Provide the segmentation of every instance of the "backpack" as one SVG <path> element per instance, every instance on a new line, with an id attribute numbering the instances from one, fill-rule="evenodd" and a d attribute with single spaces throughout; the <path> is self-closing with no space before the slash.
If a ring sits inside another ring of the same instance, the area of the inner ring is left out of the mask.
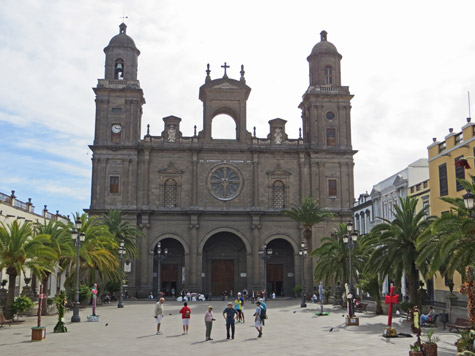
<path id="1" fill-rule="evenodd" d="M 189 318 L 190 316 L 190 312 L 191 311 L 187 310 L 185 312 L 185 318 Z"/>
<path id="2" fill-rule="evenodd" d="M 261 320 L 267 319 L 266 310 L 267 309 L 265 309 L 261 306 L 260 305 L 261 310 L 260 317 Z"/>

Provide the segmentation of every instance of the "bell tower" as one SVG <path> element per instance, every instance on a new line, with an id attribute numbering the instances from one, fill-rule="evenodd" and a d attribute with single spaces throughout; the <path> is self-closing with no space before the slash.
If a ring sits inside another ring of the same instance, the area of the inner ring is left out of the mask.
<path id="1" fill-rule="evenodd" d="M 299 107 L 302 111 L 304 141 L 313 147 L 333 151 L 346 151 L 351 150 L 351 121 L 350 114 L 351 106 L 350 102 L 353 96 L 349 91 L 349 86 L 341 86 L 341 69 L 340 64 L 342 57 L 338 52 L 335 46 L 327 40 L 327 31 L 321 31 L 321 41 L 315 45 L 307 59 L 309 63 L 309 87 L 303 96 L 303 100 Z"/>
<path id="2" fill-rule="evenodd" d="M 225 63 L 220 67 L 224 68 L 224 73 L 223 77 L 219 79 L 211 80 L 209 65 L 207 66 L 205 83 L 200 87 L 199 98 L 203 103 L 203 130 L 199 135 L 204 138 L 205 142 L 212 142 L 212 121 L 217 115 L 224 114 L 228 115 L 235 121 L 236 127 L 236 141 L 244 143 L 250 139 L 250 134 L 246 129 L 246 110 L 247 100 L 250 94 L 251 88 L 247 86 L 244 76 L 244 66 L 241 66 L 241 76 L 239 81 L 229 78 L 226 71 L 229 66 Z"/>
<path id="3" fill-rule="evenodd" d="M 126 34 L 127 26 L 123 22 L 119 27 L 119 33 L 110 40 L 108 46 L 104 48 L 105 56 L 105 74 L 104 79 L 99 79 L 97 87 L 93 89 L 96 95 L 96 121 L 94 145 L 127 145 L 136 144 L 140 139 L 142 106 L 145 102 L 140 84 L 137 79 L 138 57 L 140 53 L 131 37 Z"/>

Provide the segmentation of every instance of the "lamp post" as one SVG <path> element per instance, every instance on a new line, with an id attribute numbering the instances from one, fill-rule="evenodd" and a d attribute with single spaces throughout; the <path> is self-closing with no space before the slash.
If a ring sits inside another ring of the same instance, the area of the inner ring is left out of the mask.
<path id="1" fill-rule="evenodd" d="M 352 276 L 352 250 L 355 246 L 355 244 L 358 238 L 358 233 L 353 230 L 353 223 L 347 223 L 347 230 L 348 234 L 343 235 L 343 241 L 347 246 L 349 251 L 348 255 L 349 261 L 348 265 L 349 273 L 349 289 L 350 293 L 353 293 Z M 353 298 L 350 299 L 348 311 L 350 317 L 354 317 Z"/>
<path id="2" fill-rule="evenodd" d="M 77 252 L 76 269 L 76 283 L 75 298 L 73 310 L 73 315 L 70 322 L 80 322 L 79 309 L 80 302 L 79 301 L 79 269 L 80 259 L 79 255 L 80 247 L 81 243 L 85 241 L 85 235 L 83 232 L 79 232 L 82 226 L 82 220 L 78 217 L 75 222 L 75 228 L 71 232 L 71 237 L 75 243 L 76 248 Z"/>
<path id="3" fill-rule="evenodd" d="M 305 302 L 305 295 L 304 290 L 305 290 L 304 286 L 305 282 L 305 259 L 307 256 L 308 251 L 306 246 L 305 241 L 302 241 L 300 245 L 299 254 L 302 258 L 302 293 L 301 291 L 302 296 L 301 305 L 299 305 L 303 308 L 307 306 Z"/>
<path id="4" fill-rule="evenodd" d="M 122 308 L 124 307 L 123 302 L 123 275 L 124 277 L 123 270 L 123 256 L 125 255 L 126 251 L 123 240 L 120 242 L 119 251 L 120 263 L 119 267 L 120 267 L 119 271 L 120 281 L 120 292 L 119 299 L 118 308 Z"/>
<path id="5" fill-rule="evenodd" d="M 157 299 L 159 299 L 161 295 L 159 296 L 160 291 L 161 293 L 161 260 L 167 258 L 168 252 L 169 252 L 167 248 L 166 248 L 162 250 L 160 241 L 158 242 L 156 246 L 156 252 L 153 257 L 157 259 L 157 289 L 155 292 L 157 296 Z"/>
<path id="6" fill-rule="evenodd" d="M 266 244 L 264 244 L 262 248 L 258 252 L 259 256 L 263 259 L 264 263 L 263 280 L 263 292 L 265 292 L 267 287 L 267 260 L 271 258 L 273 253 L 273 250 Z"/>
<path id="7" fill-rule="evenodd" d="M 473 210 L 475 202 L 475 195 L 469 191 L 467 191 L 462 197 L 466 208 L 470 211 L 471 215 L 473 214 Z"/>

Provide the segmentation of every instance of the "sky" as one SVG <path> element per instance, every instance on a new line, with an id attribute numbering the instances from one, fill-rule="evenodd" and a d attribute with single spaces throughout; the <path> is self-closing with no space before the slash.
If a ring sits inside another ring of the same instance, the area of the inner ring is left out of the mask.
<path id="1" fill-rule="evenodd" d="M 394 1 L 246 0 L 181 0 L 76 1 L 44 0 L 0 0 L 0 192 L 9 195 L 13 189 L 18 200 L 26 202 L 30 197 L 38 214 L 45 204 L 50 212 L 66 215 L 88 208 L 90 204 L 91 152 L 88 146 L 93 143 L 95 112 L 93 88 L 104 75 L 104 48 L 118 32 L 122 17 L 126 16 L 127 34 L 133 38 L 140 51 L 138 75 L 146 99 L 142 120 L 142 137 L 149 123 L 151 135 L 160 135 L 163 129 L 163 117 L 174 115 L 182 118 L 180 129 L 186 137 L 193 135 L 193 127 L 202 128 L 202 102 L 198 100 L 199 88 L 204 82 L 206 65 L 210 64 L 212 80 L 223 76 L 221 66 L 225 61 L 230 67 L 227 73 L 230 78 L 239 79 L 241 63 L 245 68 L 246 84 L 252 88 L 247 107 L 247 130 L 252 132 L 255 125 L 258 138 L 268 136 L 268 120 L 276 118 L 287 120 L 286 131 L 290 138 L 297 138 L 302 125 L 299 104 L 309 84 L 307 57 L 325 29 L 341 55 L 342 85 L 349 86 L 352 95 L 352 143 L 355 150 L 355 196 L 370 190 L 374 184 L 401 170 L 417 159 L 427 157 L 427 147 L 435 136 L 441 142 L 452 127 L 458 133 L 469 115 L 468 91 L 475 97 L 475 38 L 474 34 L 475 2 L 471 0 L 447 1 L 405 0 Z"/>

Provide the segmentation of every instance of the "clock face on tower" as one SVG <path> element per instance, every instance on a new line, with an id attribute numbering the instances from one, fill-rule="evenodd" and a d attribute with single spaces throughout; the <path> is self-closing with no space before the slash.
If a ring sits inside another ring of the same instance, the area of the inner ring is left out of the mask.
<path id="1" fill-rule="evenodd" d="M 119 124 L 113 124 L 111 130 L 112 128 L 112 132 L 116 134 L 120 133 L 121 131 L 121 125 Z"/>
<path id="2" fill-rule="evenodd" d="M 212 169 L 208 177 L 208 188 L 211 194 L 216 198 L 220 200 L 227 201 L 231 200 L 238 196 L 241 191 L 243 183 L 241 175 L 239 171 L 236 167 L 229 165 L 220 165 Z"/>

